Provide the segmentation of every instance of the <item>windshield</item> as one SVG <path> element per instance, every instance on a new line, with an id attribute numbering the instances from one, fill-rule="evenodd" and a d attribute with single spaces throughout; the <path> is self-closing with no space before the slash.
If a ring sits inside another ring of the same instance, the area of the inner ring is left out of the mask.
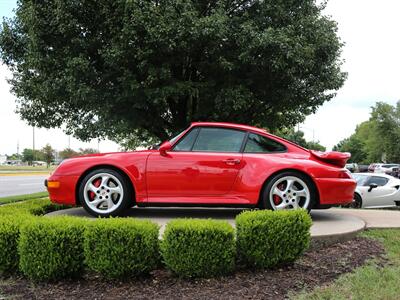
<path id="1" fill-rule="evenodd" d="M 381 166 L 387 168 L 398 167 L 398 165 L 396 164 L 385 164 L 387 165 L 383 165 Z"/>
<path id="2" fill-rule="evenodd" d="M 369 175 L 353 174 L 352 173 L 352 177 L 356 180 L 357 184 L 357 186 L 361 186 L 365 183 L 369 176 Z"/>

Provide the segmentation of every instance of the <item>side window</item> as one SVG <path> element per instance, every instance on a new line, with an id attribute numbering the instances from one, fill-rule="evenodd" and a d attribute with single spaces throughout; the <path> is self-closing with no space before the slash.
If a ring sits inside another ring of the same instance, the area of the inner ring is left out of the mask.
<path id="1" fill-rule="evenodd" d="M 242 131 L 230 129 L 216 128 L 210 128 L 202 127 L 200 132 L 193 148 L 193 151 L 216 152 L 240 152 L 244 137 L 245 137 L 246 133 Z"/>
<path id="2" fill-rule="evenodd" d="M 252 134 L 249 134 L 247 142 L 245 147 L 244 152 L 251 153 L 267 153 L 282 152 L 286 151 L 286 147 L 278 142 L 260 135 L 251 133 Z"/>
<path id="3" fill-rule="evenodd" d="M 389 180 L 388 178 L 377 176 L 371 176 L 371 178 L 367 181 L 365 185 L 367 185 L 367 186 L 373 183 L 377 184 L 379 186 L 383 186 L 387 184 Z"/>
<path id="4" fill-rule="evenodd" d="M 191 151 L 192 147 L 193 144 L 197 136 L 199 128 L 196 128 L 192 130 L 187 134 L 174 146 L 173 150 L 176 151 Z"/>

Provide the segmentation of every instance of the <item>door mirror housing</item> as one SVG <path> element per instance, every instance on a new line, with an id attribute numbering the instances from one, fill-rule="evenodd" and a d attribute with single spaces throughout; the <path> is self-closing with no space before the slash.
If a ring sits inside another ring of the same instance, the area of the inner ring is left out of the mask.
<path id="1" fill-rule="evenodd" d="M 162 143 L 159 148 L 159 151 L 162 156 L 164 156 L 168 154 L 166 153 L 172 149 L 172 146 L 170 142 L 169 141 L 165 141 L 167 142 Z"/>
<path id="2" fill-rule="evenodd" d="M 371 183 L 369 186 L 368 192 L 371 192 L 372 190 L 373 189 L 378 187 L 379 186 L 375 183 Z"/>

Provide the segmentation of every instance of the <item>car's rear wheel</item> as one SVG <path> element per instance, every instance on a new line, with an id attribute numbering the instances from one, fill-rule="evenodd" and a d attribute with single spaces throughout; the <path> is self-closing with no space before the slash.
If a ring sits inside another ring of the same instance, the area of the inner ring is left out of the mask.
<path id="1" fill-rule="evenodd" d="M 264 208 L 275 210 L 304 209 L 310 211 L 316 201 L 316 190 L 312 181 L 306 175 L 292 171 L 280 173 L 269 180 L 264 190 L 262 199 Z"/>
<path id="2" fill-rule="evenodd" d="M 352 203 L 350 203 L 348 207 L 350 208 L 354 208 L 357 209 L 362 208 L 362 199 L 360 195 L 356 193 L 354 193 L 354 197 Z"/>
<path id="3" fill-rule="evenodd" d="M 79 190 L 79 195 L 80 201 L 87 212 L 94 216 L 106 217 L 119 215 L 127 208 L 128 208 L 132 201 L 132 193 L 129 187 L 130 187 L 125 177 L 115 170 L 109 169 L 98 169 L 87 174 L 81 183 Z"/>

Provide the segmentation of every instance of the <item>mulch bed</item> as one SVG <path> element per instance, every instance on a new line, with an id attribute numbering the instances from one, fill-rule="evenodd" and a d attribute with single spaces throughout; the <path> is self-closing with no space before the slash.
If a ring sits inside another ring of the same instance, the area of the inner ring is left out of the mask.
<path id="1" fill-rule="evenodd" d="M 310 289 L 331 282 L 341 274 L 349 272 L 365 263 L 368 259 L 377 258 L 380 263 L 385 263 L 383 246 L 377 241 L 359 237 L 350 241 L 330 246 L 322 249 L 309 251 L 302 258 L 292 265 L 287 266 L 272 270 L 256 271 L 241 270 L 230 276 L 212 279 L 184 280 L 173 277 L 167 270 L 157 270 L 148 277 L 139 279 L 132 279 L 124 281 L 107 281 L 98 277 L 86 277 L 82 279 L 42 284 L 34 284 L 22 278 L 13 278 L 0 280 L 0 295 L 14 299 L 240 299 L 284 299 L 289 293 L 305 289 Z"/>

